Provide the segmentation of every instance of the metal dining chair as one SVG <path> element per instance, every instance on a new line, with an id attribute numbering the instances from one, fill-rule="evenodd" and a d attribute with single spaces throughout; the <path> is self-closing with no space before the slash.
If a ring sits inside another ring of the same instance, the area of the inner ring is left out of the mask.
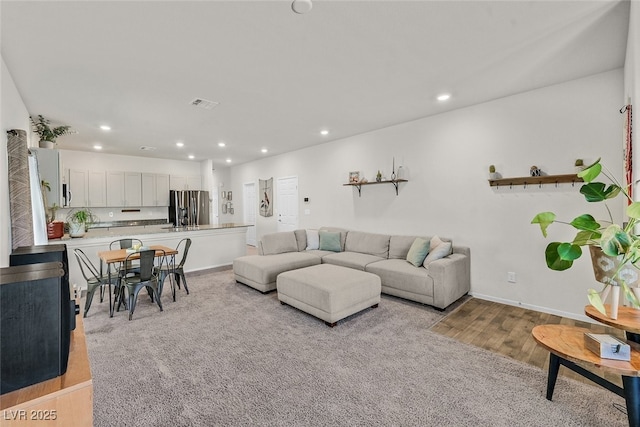
<path id="1" fill-rule="evenodd" d="M 125 260 L 123 267 L 124 274 L 121 277 L 118 293 L 119 292 L 117 312 L 124 303 L 125 295 L 128 300 L 129 320 L 131 320 L 135 309 L 139 293 L 142 288 L 146 288 L 151 296 L 152 302 L 154 299 L 162 312 L 163 310 L 158 289 L 158 276 L 154 273 L 156 256 L 156 250 L 145 250 L 133 254 L 129 254 Z M 138 272 L 133 274 L 127 268 L 131 263 L 133 257 L 139 258 L 140 263 Z M 162 265 L 166 256 L 158 256 L 160 265 Z"/>
<path id="2" fill-rule="evenodd" d="M 171 280 L 172 293 L 173 301 L 176 302 L 176 284 L 179 290 L 180 288 L 180 280 L 182 279 L 186 293 L 189 294 L 186 278 L 184 272 L 184 265 L 186 261 L 191 243 L 191 238 L 184 238 L 177 245 L 176 249 L 179 253 L 181 246 L 183 247 L 181 260 L 178 265 L 171 266 L 168 262 L 163 266 L 158 267 L 157 269 L 159 288 L 159 292 L 161 295 L 163 288 L 163 284 L 166 278 L 172 274 L 174 280 Z"/>
<path id="3" fill-rule="evenodd" d="M 100 302 L 103 302 L 103 287 L 108 286 L 112 284 L 117 287 L 119 279 L 118 275 L 111 275 L 111 277 L 101 274 L 85 253 L 81 249 L 77 248 L 73 250 L 82 274 L 87 284 L 87 293 L 83 317 L 86 317 L 92 302 L 93 297 L 96 289 L 100 288 Z"/>

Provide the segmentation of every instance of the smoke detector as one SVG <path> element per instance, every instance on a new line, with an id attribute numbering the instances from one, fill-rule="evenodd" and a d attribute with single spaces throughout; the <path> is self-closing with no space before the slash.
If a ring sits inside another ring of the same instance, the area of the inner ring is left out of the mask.
<path id="1" fill-rule="evenodd" d="M 146 146 L 140 146 L 140 150 L 147 151 L 151 151 L 156 150 L 156 147 Z"/>
<path id="2" fill-rule="evenodd" d="M 207 110 L 211 110 L 216 107 L 219 103 L 219 102 L 212 101 L 201 98 L 196 98 L 190 102 L 191 105 Z"/>

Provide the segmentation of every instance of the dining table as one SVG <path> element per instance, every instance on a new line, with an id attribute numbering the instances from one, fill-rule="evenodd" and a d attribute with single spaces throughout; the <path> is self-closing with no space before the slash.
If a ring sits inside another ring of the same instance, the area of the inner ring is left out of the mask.
<path id="1" fill-rule="evenodd" d="M 134 251 L 131 249 L 117 249 L 98 252 L 98 258 L 107 265 L 107 277 L 111 277 L 111 267 L 113 264 L 122 263 L 126 260 L 134 260 L 139 257 L 139 251 Z M 175 269 L 175 256 L 179 250 L 162 245 L 152 245 L 150 246 L 141 248 L 141 250 L 147 250 L 147 248 L 155 251 L 155 257 L 161 257 L 166 256 L 170 257 L 170 266 Z M 110 317 L 113 317 L 115 308 L 116 300 L 112 301 L 112 296 L 111 283 L 109 280 L 109 307 Z M 169 275 L 171 281 L 173 275 Z"/>

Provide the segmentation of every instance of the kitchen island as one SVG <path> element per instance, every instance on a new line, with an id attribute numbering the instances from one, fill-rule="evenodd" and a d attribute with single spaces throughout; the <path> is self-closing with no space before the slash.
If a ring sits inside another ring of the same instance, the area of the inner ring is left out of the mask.
<path id="1" fill-rule="evenodd" d="M 66 244 L 68 249 L 70 284 L 86 290 L 86 283 L 73 252 L 77 248 L 82 249 L 97 267 L 99 264 L 98 252 L 108 250 L 111 242 L 123 238 L 133 238 L 140 239 L 146 245 L 162 245 L 175 248 L 182 238 L 190 238 L 192 242 L 184 268 L 185 272 L 201 270 L 229 265 L 238 257 L 246 254 L 246 229 L 254 225 L 234 223 L 185 227 L 174 227 L 167 225 L 98 228 L 90 229 L 82 238 L 70 238 L 67 234 L 60 239 L 49 240 L 49 244 Z M 176 263 L 181 260 L 182 252 L 176 258 Z"/>

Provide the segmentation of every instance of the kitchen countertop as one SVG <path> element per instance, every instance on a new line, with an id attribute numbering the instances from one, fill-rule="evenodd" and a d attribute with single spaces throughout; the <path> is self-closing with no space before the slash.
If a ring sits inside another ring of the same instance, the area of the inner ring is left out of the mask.
<path id="1" fill-rule="evenodd" d="M 184 227 L 175 227 L 167 223 L 158 225 L 135 226 L 100 228 L 93 228 L 86 232 L 84 236 L 80 238 L 71 238 L 67 233 L 60 239 L 52 239 L 48 242 L 72 240 L 78 240 L 95 238 L 112 237 L 131 235 L 152 234 L 162 234 L 192 232 L 217 230 L 235 228 L 249 227 L 253 226 L 252 224 L 232 223 L 226 223 L 214 225 L 204 225 Z"/>

